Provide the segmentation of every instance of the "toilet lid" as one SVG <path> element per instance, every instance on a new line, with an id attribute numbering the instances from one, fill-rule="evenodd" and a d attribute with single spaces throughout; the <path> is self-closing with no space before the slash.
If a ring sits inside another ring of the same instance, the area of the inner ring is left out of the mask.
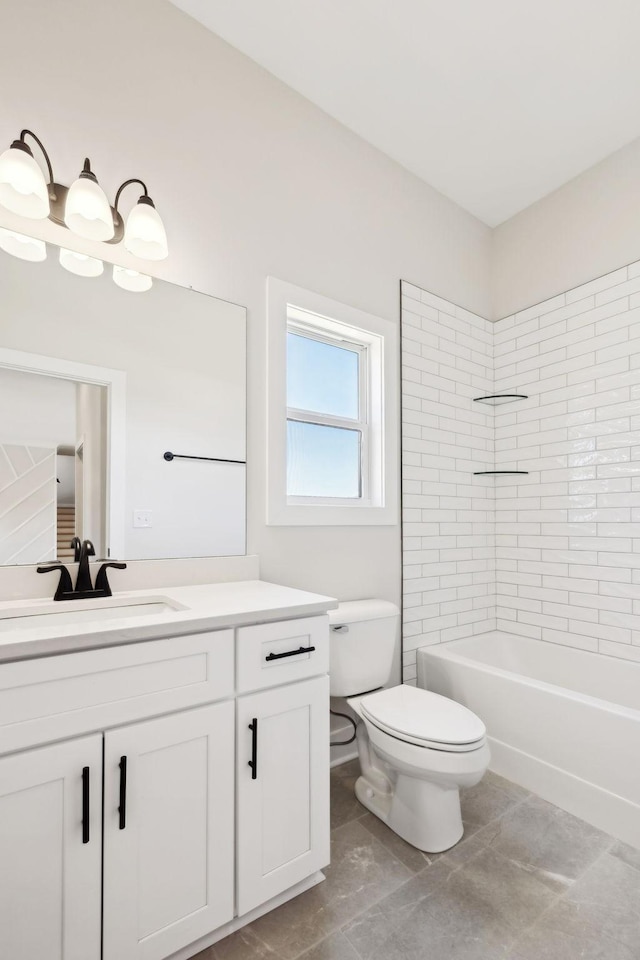
<path id="1" fill-rule="evenodd" d="M 415 743 L 434 744 L 457 746 L 477 743 L 485 737 L 486 729 L 482 721 L 469 709 L 455 701 L 432 692 L 405 684 L 368 695 L 360 701 L 360 708 L 364 716 L 380 728 L 400 739 Z"/>

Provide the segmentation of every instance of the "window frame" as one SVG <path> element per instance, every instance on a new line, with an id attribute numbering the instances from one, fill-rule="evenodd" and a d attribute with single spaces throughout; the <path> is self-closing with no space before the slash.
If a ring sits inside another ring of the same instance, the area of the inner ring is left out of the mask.
<path id="1" fill-rule="evenodd" d="M 353 431 L 360 433 L 359 450 L 359 494 L 355 497 L 324 497 L 293 495 L 287 491 L 287 504 L 292 505 L 320 504 L 333 505 L 354 505 L 361 501 L 368 501 L 370 485 L 369 436 L 370 424 L 368 370 L 369 364 L 368 344 L 358 340 L 354 337 L 348 338 L 341 334 L 333 333 L 314 324 L 309 312 L 289 307 L 287 313 L 287 335 L 290 333 L 353 352 L 358 356 L 358 419 L 322 413 L 318 411 L 287 406 L 287 422 L 300 422 Z"/>
<path id="2" fill-rule="evenodd" d="M 267 397 L 266 413 L 267 525 L 390 525 L 398 523 L 399 425 L 399 381 L 398 326 L 391 322 L 269 276 L 267 284 Z M 287 333 L 297 327 L 306 336 L 361 349 L 367 360 L 360 367 L 360 385 L 361 406 L 359 422 L 320 414 L 313 411 L 294 411 L 296 420 L 357 430 L 365 417 L 367 429 L 361 444 L 362 496 L 357 498 L 301 497 L 287 496 L 287 424 L 289 417 L 286 383 L 287 365 Z"/>

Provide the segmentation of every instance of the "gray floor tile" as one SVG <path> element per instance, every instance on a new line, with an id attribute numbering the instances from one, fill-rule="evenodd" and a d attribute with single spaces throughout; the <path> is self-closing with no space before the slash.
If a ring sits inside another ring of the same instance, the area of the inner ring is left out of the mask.
<path id="1" fill-rule="evenodd" d="M 532 796 L 506 812 L 502 817 L 483 828 L 476 835 L 477 839 L 505 857 L 514 861 L 524 868 L 537 871 L 540 878 L 552 888 L 560 892 L 569 886 L 607 849 L 612 845 L 612 838 L 579 819 L 538 797 Z"/>
<path id="2" fill-rule="evenodd" d="M 282 960 L 292 960 L 360 913 L 411 877 L 410 870 L 396 858 L 360 823 L 353 821 L 332 831 L 332 862 L 326 873 L 325 881 L 276 910 L 253 922 L 249 929 Z"/>
<path id="3" fill-rule="evenodd" d="M 207 950 L 197 955 L 193 960 L 276 960 L 276 955 L 249 930 L 249 928 L 245 927 L 222 940 Z"/>
<path id="4" fill-rule="evenodd" d="M 509 956 L 509 960 L 640 960 L 640 872 L 615 857 L 605 854 L 592 865 L 564 897 L 543 915 L 517 944 Z"/>
<path id="5" fill-rule="evenodd" d="M 331 824 L 332 829 L 343 825 L 362 816 L 367 812 L 356 798 L 354 790 L 355 782 L 360 772 L 359 762 L 355 760 L 333 768 L 331 775 L 330 802 Z"/>
<path id="6" fill-rule="evenodd" d="M 343 934 L 338 932 L 326 938 L 313 948 L 301 955 L 300 960 L 361 960 L 356 951 Z"/>
<path id="7" fill-rule="evenodd" d="M 461 805 L 463 821 L 468 826 L 474 825 L 483 826 L 501 816 L 511 808 L 531 795 L 525 789 L 504 779 L 489 771 L 480 783 L 469 789 L 461 790 Z"/>
<path id="8" fill-rule="evenodd" d="M 640 849 L 631 846 L 620 841 L 616 841 L 610 852 L 615 857 L 623 861 L 623 862 L 640 870 Z"/>
<path id="9" fill-rule="evenodd" d="M 448 855 L 411 880 L 346 927 L 344 931 L 364 960 L 409 960 L 413 958 L 451 958 L 457 960 L 481 960 L 503 956 L 516 940 L 556 899 L 556 895 L 536 874 L 486 848 L 477 847 L 474 855 L 460 865 Z"/>
<path id="10" fill-rule="evenodd" d="M 357 821 L 364 826 L 401 862 L 416 874 L 422 870 L 431 862 L 431 858 L 406 842 L 387 826 L 382 820 L 371 813 L 367 813 Z"/>

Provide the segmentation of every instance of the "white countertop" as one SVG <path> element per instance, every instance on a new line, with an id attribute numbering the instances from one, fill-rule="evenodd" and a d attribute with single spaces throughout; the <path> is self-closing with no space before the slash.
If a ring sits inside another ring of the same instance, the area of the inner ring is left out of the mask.
<path id="1" fill-rule="evenodd" d="M 75 609 L 88 610 L 96 607 L 96 620 L 74 624 L 56 624 L 31 628 L 0 629 L 0 663 L 157 639 L 251 624 L 323 614 L 339 605 L 336 599 L 258 580 L 201 585 L 170 587 L 114 593 L 112 600 L 61 601 L 54 603 L 50 600 L 21 600 L 0 602 L 0 623 L 28 609 L 30 614 L 61 613 Z M 162 612 L 100 621 L 99 605 L 114 605 L 124 602 L 165 602 L 180 608 Z"/>

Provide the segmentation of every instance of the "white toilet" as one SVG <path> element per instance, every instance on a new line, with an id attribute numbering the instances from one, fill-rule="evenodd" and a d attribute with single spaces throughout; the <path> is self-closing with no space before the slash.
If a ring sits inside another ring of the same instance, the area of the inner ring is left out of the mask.
<path id="1" fill-rule="evenodd" d="M 330 687 L 332 696 L 343 697 L 362 719 L 356 728 L 361 774 L 354 789 L 360 802 L 405 840 L 420 850 L 433 853 L 447 850 L 459 841 L 463 832 L 458 788 L 479 783 L 488 768 L 490 757 L 484 724 L 474 713 L 454 701 L 431 692 L 408 685 L 379 689 L 389 680 L 399 623 L 399 609 L 393 604 L 382 600 L 346 601 L 330 612 Z"/>

